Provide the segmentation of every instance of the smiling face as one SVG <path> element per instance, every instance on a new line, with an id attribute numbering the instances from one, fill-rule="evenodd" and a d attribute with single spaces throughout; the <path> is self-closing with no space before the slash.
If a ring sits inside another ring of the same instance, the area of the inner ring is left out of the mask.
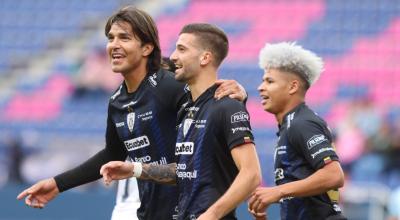
<path id="1" fill-rule="evenodd" d="M 204 51 L 200 47 L 194 34 L 183 33 L 179 37 L 177 42 L 175 51 L 171 54 L 170 59 L 174 62 L 176 66 L 175 75 L 175 80 L 183 82 L 188 82 L 195 77 L 200 70 L 202 63 L 201 65 L 202 56 L 204 55 Z"/>
<path id="2" fill-rule="evenodd" d="M 286 107 L 292 95 L 292 86 L 291 84 L 293 76 L 292 74 L 286 73 L 276 69 L 269 69 L 264 72 L 262 83 L 259 85 L 258 90 L 260 95 L 262 99 L 261 103 L 264 110 L 269 112 L 273 114 L 279 114 L 285 112 L 287 107 Z"/>
<path id="3" fill-rule="evenodd" d="M 115 72 L 126 74 L 133 72 L 140 67 L 145 67 L 147 62 L 148 56 L 151 52 L 152 48 L 151 45 L 146 44 L 142 46 L 142 42 L 135 36 L 129 23 L 123 21 L 119 21 L 112 24 L 111 28 L 107 35 L 108 39 L 107 48 L 107 52 L 112 69 Z"/>

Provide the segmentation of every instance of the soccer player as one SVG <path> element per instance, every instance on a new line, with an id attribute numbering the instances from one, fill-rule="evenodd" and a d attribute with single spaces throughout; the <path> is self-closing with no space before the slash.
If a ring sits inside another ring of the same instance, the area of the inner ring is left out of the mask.
<path id="1" fill-rule="evenodd" d="M 178 135 L 176 143 L 175 154 L 178 158 L 178 162 L 173 164 L 165 165 L 142 163 L 125 163 L 117 161 L 104 164 L 100 171 L 103 175 L 104 181 L 108 184 L 113 180 L 129 177 L 133 175 L 141 179 L 148 179 L 163 183 L 177 184 L 179 189 L 178 215 L 176 219 L 199 219 L 203 220 L 222 219 L 235 219 L 235 208 L 250 195 L 260 183 L 261 179 L 260 169 L 251 131 L 249 116 L 245 107 L 241 102 L 228 98 L 216 100 L 213 95 L 216 89 L 217 71 L 220 64 L 226 56 L 228 51 L 228 38 L 222 30 L 212 24 L 188 24 L 182 29 L 174 51 L 170 58 L 176 64 L 175 79 L 188 84 L 190 91 L 187 95 L 189 99 L 181 109 L 178 118 Z"/>
<path id="2" fill-rule="evenodd" d="M 146 162 L 156 164 L 167 164 L 177 161 L 174 152 L 177 133 L 175 128 L 176 124 L 177 113 L 181 105 L 186 101 L 185 92 L 185 84 L 176 82 L 172 73 L 160 69 L 161 55 L 157 28 L 152 18 L 146 13 L 134 7 L 128 6 L 118 11 L 108 19 L 105 28 L 105 33 L 108 39 L 107 52 L 113 71 L 122 74 L 124 81 L 117 91 L 111 97 L 109 102 L 106 135 L 106 145 L 104 149 L 76 168 L 51 178 L 40 181 L 19 194 L 16 198 L 21 199 L 25 197 L 25 204 L 35 208 L 42 208 L 51 200 L 56 197 L 59 193 L 69 189 L 101 178 L 99 171 L 102 165 L 108 162 L 117 160 L 122 161 L 128 156 L 135 162 Z M 173 186 L 163 185 L 148 181 L 138 180 L 141 205 L 137 212 L 138 219 L 172 219 L 175 212 L 177 196 L 177 189 Z M 235 82 L 228 81 L 225 86 L 220 86 L 220 91 L 214 94 L 219 97 L 227 94 L 244 99 L 245 94 Z"/>
<path id="3" fill-rule="evenodd" d="M 265 215 L 265 209 L 272 203 L 281 202 L 281 219 L 345 219 L 338 204 L 339 195 L 338 188 L 344 185 L 344 175 L 332 142 L 332 136 L 325 121 L 310 109 L 304 102 L 307 91 L 319 77 L 323 69 L 323 62 L 320 57 L 296 44 L 283 42 L 285 43 L 268 44 L 261 50 L 259 60 L 260 66 L 265 72 L 258 90 L 262 99 L 261 103 L 265 111 L 274 114 L 279 126 L 278 141 L 275 151 L 275 180 L 277 187 L 260 187 L 256 189 L 249 201 L 249 210 L 260 219 Z"/>
<path id="4" fill-rule="evenodd" d="M 112 212 L 111 220 L 134 220 L 138 219 L 136 214 L 137 210 L 140 206 L 140 200 L 138 188 L 137 181 L 135 177 L 124 179 L 118 181 L 117 195 L 116 198 L 116 203 Z M 161 68 L 162 68 L 171 72 L 175 72 L 175 64 L 167 57 L 162 57 Z M 126 160 L 130 161 L 129 156 Z"/>

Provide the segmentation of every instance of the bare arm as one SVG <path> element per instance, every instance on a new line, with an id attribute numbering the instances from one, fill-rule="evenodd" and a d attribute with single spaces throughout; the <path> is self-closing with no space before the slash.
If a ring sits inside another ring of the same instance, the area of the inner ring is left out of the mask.
<path id="1" fill-rule="evenodd" d="M 245 144 L 240 146 L 236 147 L 231 150 L 231 153 L 239 172 L 235 179 L 229 188 L 222 197 L 221 197 L 204 213 L 198 219 L 219 219 L 226 215 L 248 197 L 260 183 L 261 179 L 261 175 L 259 161 L 256 152 L 254 144 Z"/>
<path id="2" fill-rule="evenodd" d="M 142 165 L 141 175 L 136 178 L 147 180 L 151 180 L 159 183 L 168 184 L 176 184 L 176 164 L 174 163 L 169 164 L 165 165 L 147 164 L 142 164 L 127 162 L 113 161 L 103 165 L 100 170 L 100 174 L 103 175 L 103 179 L 107 186 L 114 180 L 117 180 L 129 178 L 134 176 L 134 166 Z"/>
<path id="3" fill-rule="evenodd" d="M 317 195 L 328 191 L 332 189 L 336 189 L 342 187 L 344 183 L 344 175 L 340 165 L 338 161 L 333 161 L 317 171 L 312 175 L 305 179 L 285 184 L 278 186 L 281 193 L 285 197 L 303 197 Z"/>
<path id="4" fill-rule="evenodd" d="M 172 184 L 176 184 L 176 163 L 172 163 L 170 164 L 164 165 L 144 164 L 143 164 L 141 176 L 138 178 L 142 179 L 147 180 L 152 180 L 159 183 Z"/>
<path id="5" fill-rule="evenodd" d="M 343 186 L 344 182 L 344 175 L 340 165 L 338 161 L 333 161 L 320 169 L 310 176 L 304 179 L 288 183 L 273 187 L 261 187 L 256 190 L 249 201 L 249 210 L 260 213 L 271 204 L 277 202 L 281 199 L 289 197 L 303 197 L 312 196 L 324 193 L 330 190 L 339 188 Z"/>

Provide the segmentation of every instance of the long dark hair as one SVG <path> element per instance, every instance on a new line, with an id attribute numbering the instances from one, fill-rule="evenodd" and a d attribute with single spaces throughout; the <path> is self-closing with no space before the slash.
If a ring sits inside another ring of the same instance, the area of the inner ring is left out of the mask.
<path id="1" fill-rule="evenodd" d="M 126 22 L 130 24 L 133 32 L 141 41 L 142 45 L 148 43 L 153 45 L 153 52 L 149 55 L 147 65 L 147 70 L 150 73 L 156 72 L 160 69 L 161 59 L 161 52 L 157 28 L 155 23 L 151 16 L 145 12 L 133 6 L 127 6 L 122 8 L 110 17 L 107 22 L 105 26 L 105 35 L 107 36 L 110 30 L 112 25 L 117 22 L 122 21 Z"/>

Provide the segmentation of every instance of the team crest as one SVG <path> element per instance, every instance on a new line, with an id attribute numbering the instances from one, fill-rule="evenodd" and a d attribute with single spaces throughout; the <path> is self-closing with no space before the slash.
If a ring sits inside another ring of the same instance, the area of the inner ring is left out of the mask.
<path id="1" fill-rule="evenodd" d="M 193 119 L 186 119 L 184 121 L 183 128 L 183 132 L 184 138 L 188 132 L 191 125 L 193 121 Z"/>
<path id="2" fill-rule="evenodd" d="M 132 132 L 134 127 L 135 118 L 135 114 L 134 112 L 130 112 L 127 116 L 127 124 L 130 132 Z"/>

